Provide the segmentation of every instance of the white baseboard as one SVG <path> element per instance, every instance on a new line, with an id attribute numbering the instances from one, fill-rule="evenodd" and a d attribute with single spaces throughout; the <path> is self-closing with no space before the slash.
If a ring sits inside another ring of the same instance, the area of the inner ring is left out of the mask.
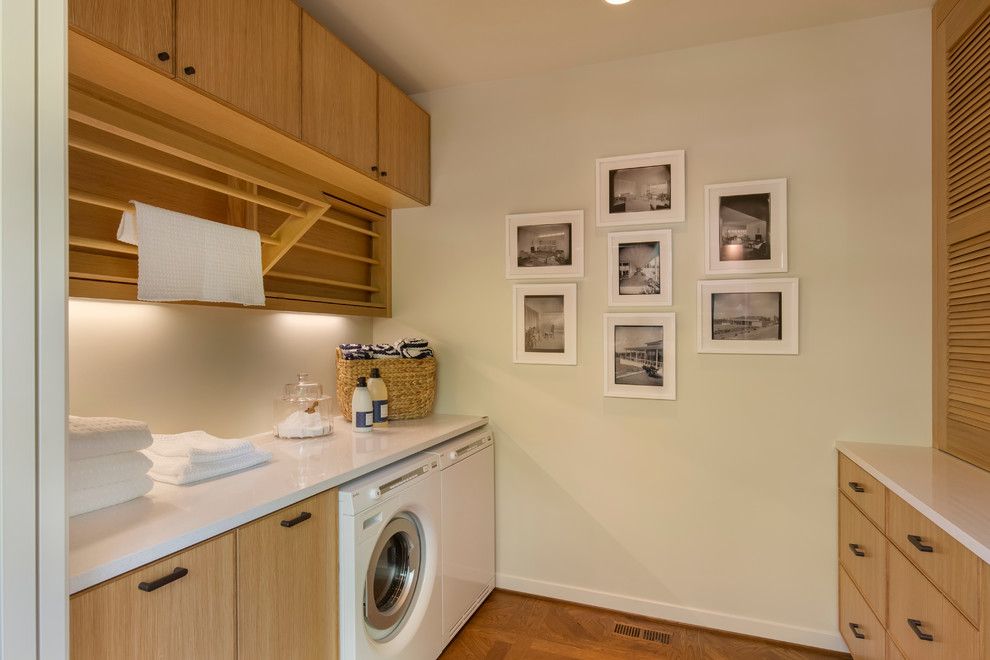
<path id="1" fill-rule="evenodd" d="M 616 594 L 499 573 L 496 577 L 496 587 L 504 589 L 583 604 L 591 606 L 697 626 L 812 647 L 844 652 L 848 650 L 838 632 L 806 628 L 770 621 Z"/>

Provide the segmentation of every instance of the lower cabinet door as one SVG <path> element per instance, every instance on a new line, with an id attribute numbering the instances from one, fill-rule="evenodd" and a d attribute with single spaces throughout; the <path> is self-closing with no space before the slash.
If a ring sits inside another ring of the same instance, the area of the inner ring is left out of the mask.
<path id="1" fill-rule="evenodd" d="M 847 574 L 844 568 L 839 567 L 839 602 L 840 632 L 855 660 L 885 660 L 886 635 L 882 626 Z"/>
<path id="2" fill-rule="evenodd" d="M 186 660 L 193 658 L 232 660 L 236 655 L 235 566 L 235 541 L 233 533 L 229 533 L 72 596 L 70 600 L 70 655 L 73 660 Z"/>
<path id="3" fill-rule="evenodd" d="M 337 491 L 332 490 L 305 500 L 237 529 L 237 579 L 238 657 L 242 659 L 270 660 L 276 658 L 318 660 L 338 658 Z"/>

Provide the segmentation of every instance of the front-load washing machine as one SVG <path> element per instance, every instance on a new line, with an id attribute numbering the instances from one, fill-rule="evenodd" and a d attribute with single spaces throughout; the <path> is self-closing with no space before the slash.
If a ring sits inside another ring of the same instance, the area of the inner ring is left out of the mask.
<path id="1" fill-rule="evenodd" d="M 339 488 L 340 616 L 341 655 L 343 660 L 371 660 L 381 658 L 398 658 L 402 660 L 435 660 L 441 652 L 443 643 L 441 597 L 439 576 L 441 501 L 439 462 L 436 455 L 424 454 L 396 463 Z"/>

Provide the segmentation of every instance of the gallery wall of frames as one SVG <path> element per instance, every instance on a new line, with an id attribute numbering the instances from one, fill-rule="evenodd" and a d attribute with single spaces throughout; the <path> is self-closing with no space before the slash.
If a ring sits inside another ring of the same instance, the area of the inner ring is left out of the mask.
<path id="1" fill-rule="evenodd" d="M 603 316 L 604 397 L 676 400 L 676 314 L 668 309 L 673 305 L 672 267 L 675 250 L 704 249 L 705 271 L 697 281 L 697 352 L 792 355 L 798 354 L 798 279 L 778 276 L 787 272 L 787 178 L 704 185 L 705 245 L 675 245 L 673 229 L 662 227 L 686 221 L 685 150 L 673 150 L 597 159 L 596 230 L 607 233 L 608 289 L 599 293 L 607 298 L 608 311 Z M 531 281 L 513 285 L 513 361 L 520 364 L 577 365 L 577 281 L 584 277 L 584 210 L 507 214 L 506 218 L 506 279 Z"/>

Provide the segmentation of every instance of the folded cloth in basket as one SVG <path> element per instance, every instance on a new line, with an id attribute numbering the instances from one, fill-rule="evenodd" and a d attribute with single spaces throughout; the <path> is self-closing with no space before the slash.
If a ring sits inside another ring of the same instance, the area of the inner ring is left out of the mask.
<path id="1" fill-rule="evenodd" d="M 227 302 L 263 306 L 265 302 L 261 258 L 260 236 L 257 231 L 231 226 L 133 201 L 135 212 L 124 211 L 117 233 L 118 240 L 138 246 L 138 300 L 169 301 L 194 300 L 212 302 Z"/>
<path id="2" fill-rule="evenodd" d="M 145 449 L 152 444 L 152 437 L 147 425 L 140 421 L 108 417 L 82 417 L 69 415 L 69 433 L 68 452 L 70 461 Z"/>
<path id="3" fill-rule="evenodd" d="M 153 488 L 153 482 L 146 474 L 127 480 L 96 487 L 77 490 L 70 490 L 68 498 L 69 517 L 75 516 L 129 501 L 147 494 Z"/>
<path id="4" fill-rule="evenodd" d="M 340 349 L 342 357 L 346 360 L 366 360 L 372 358 L 371 352 L 360 348 L 342 348 Z"/>
<path id="5" fill-rule="evenodd" d="M 154 434 L 154 440 L 148 452 L 154 455 L 164 457 L 185 458 L 190 463 L 207 463 L 236 458 L 254 452 L 256 447 L 249 441 L 242 439 L 227 439 L 215 437 L 201 430 L 195 430 L 177 434 Z"/>
<path id="6" fill-rule="evenodd" d="M 138 450 L 110 455 L 69 461 L 68 466 L 68 485 L 70 492 L 95 488 L 124 481 L 131 481 L 146 474 L 152 466 L 152 462 Z"/>
<path id="7" fill-rule="evenodd" d="M 372 357 L 374 359 L 396 358 L 401 357 L 400 351 L 392 345 L 388 344 L 373 344 L 368 347 Z"/>
<path id="8" fill-rule="evenodd" d="M 433 351 L 429 346 L 427 340 L 420 338 L 406 338 L 396 342 L 395 347 L 400 353 L 405 358 L 421 359 L 433 356 Z"/>
<path id="9" fill-rule="evenodd" d="M 165 457 L 155 454 L 151 454 L 149 449 L 145 454 L 153 461 L 154 465 L 148 475 L 154 480 L 175 485 L 185 485 L 231 473 L 268 462 L 273 457 L 269 451 L 257 450 L 231 458 L 202 463 L 192 463 L 187 458 L 177 457 Z"/>

